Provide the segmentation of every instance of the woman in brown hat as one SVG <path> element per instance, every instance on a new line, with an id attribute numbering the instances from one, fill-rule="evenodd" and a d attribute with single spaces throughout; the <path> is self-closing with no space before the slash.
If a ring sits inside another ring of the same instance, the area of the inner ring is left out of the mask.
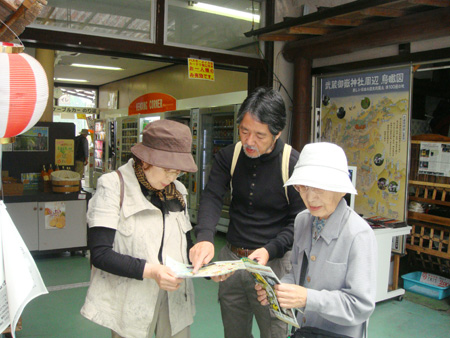
<path id="1" fill-rule="evenodd" d="M 112 329 L 112 337 L 138 338 L 151 337 L 155 334 L 159 338 L 171 337 L 182 338 L 190 336 L 189 327 L 192 323 L 195 312 L 193 287 L 191 280 L 177 278 L 171 269 L 164 265 L 167 256 L 181 262 L 188 263 L 187 252 L 189 232 L 192 228 L 186 206 L 187 191 L 184 185 L 175 179 L 183 172 L 196 172 L 197 167 L 191 154 L 192 137 L 188 127 L 180 123 L 169 120 L 158 120 L 147 125 L 143 132 L 143 141 L 132 147 L 133 159 L 114 172 L 103 175 L 98 181 L 96 193 L 90 201 L 87 216 L 89 227 L 89 243 L 93 265 L 90 284 L 85 303 L 81 310 L 81 314 L 96 323 Z"/>

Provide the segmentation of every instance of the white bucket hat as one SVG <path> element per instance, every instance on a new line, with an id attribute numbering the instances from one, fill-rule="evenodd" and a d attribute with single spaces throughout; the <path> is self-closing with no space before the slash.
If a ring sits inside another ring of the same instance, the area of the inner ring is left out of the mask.
<path id="1" fill-rule="evenodd" d="M 296 164 L 292 175 L 285 184 L 285 186 L 292 185 L 303 185 L 330 191 L 357 194 L 357 192 L 350 180 L 346 156 L 342 148 L 335 144 L 326 142 L 308 144 L 304 147 Z"/>

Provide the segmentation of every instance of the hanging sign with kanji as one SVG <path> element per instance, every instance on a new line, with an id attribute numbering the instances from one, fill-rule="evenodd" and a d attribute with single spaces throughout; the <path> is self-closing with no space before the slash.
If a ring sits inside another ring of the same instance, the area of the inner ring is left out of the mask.
<path id="1" fill-rule="evenodd" d="M 189 78 L 192 79 L 199 79 L 204 80 L 215 81 L 214 68 L 214 62 L 210 61 L 190 58 L 188 60 L 188 68 Z"/>

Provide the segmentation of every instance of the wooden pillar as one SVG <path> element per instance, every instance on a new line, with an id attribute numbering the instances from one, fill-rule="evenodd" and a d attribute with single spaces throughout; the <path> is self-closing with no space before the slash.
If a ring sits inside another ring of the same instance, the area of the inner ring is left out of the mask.
<path id="1" fill-rule="evenodd" d="M 49 94 L 46 108 L 42 116 L 38 122 L 53 122 L 53 106 L 54 76 L 54 62 L 55 54 L 53 50 L 41 49 L 36 49 L 35 56 L 36 60 L 41 64 L 45 71 L 47 77 L 49 90 Z"/>
<path id="2" fill-rule="evenodd" d="M 295 150 L 301 151 L 306 144 L 311 142 L 311 121 L 312 117 L 311 110 L 312 104 L 311 100 L 312 80 L 311 76 L 312 60 L 301 57 L 297 57 L 294 61 L 294 74 L 293 97 L 294 102 L 292 116 L 292 133 L 291 144 Z"/>

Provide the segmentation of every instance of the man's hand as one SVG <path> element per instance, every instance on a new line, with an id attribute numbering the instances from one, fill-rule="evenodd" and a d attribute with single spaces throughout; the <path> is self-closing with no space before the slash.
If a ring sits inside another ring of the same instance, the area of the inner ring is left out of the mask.
<path id="1" fill-rule="evenodd" d="M 291 309 L 292 308 L 302 308 L 306 306 L 307 296 L 307 289 L 301 286 L 293 284 L 276 284 L 275 287 L 275 293 L 277 297 L 280 307 Z"/>
<path id="2" fill-rule="evenodd" d="M 194 268 L 193 271 L 194 274 L 197 273 L 200 268 L 205 264 L 209 263 L 213 259 L 214 255 L 214 247 L 213 243 L 206 241 L 201 241 L 193 246 L 190 250 L 189 254 L 190 260 L 192 263 Z"/>
<path id="3" fill-rule="evenodd" d="M 252 254 L 248 256 L 249 259 L 256 260 L 259 264 L 264 265 L 266 265 L 269 259 L 269 255 L 268 251 L 264 248 L 258 248 L 260 249 L 256 249 Z"/>

